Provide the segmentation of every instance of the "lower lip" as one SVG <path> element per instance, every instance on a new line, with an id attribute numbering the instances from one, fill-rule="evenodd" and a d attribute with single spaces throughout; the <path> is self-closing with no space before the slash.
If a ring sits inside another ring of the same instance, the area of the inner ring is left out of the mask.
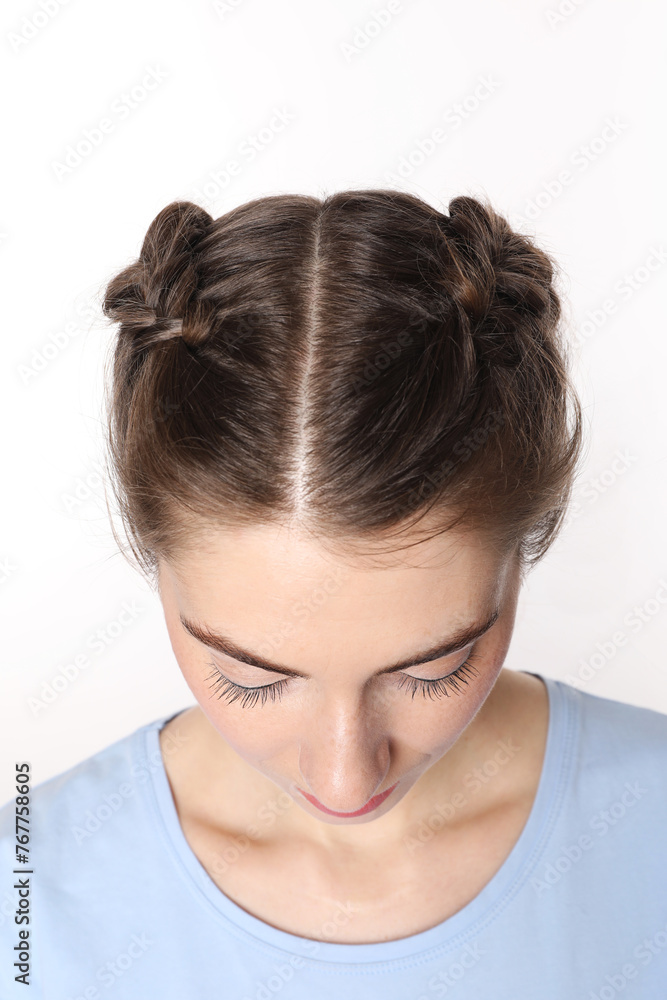
<path id="1" fill-rule="evenodd" d="M 365 806 L 358 810 L 353 812 L 339 812 L 331 810 L 320 803 L 315 797 L 310 795 L 298 787 L 298 791 L 313 805 L 328 815 L 347 818 L 360 816 L 368 813 L 376 809 L 391 793 L 397 787 L 398 781 L 386 791 L 372 798 Z"/>

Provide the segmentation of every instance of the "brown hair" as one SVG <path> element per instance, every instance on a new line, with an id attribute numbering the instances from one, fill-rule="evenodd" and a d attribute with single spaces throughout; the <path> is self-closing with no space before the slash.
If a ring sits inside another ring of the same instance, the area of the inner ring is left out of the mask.
<path id="1" fill-rule="evenodd" d="M 553 284 L 557 265 L 527 237 L 516 232 L 489 206 L 469 196 L 454 197 L 444 215 L 414 195 L 390 190 L 348 190 L 324 197 L 282 195 L 258 198 L 213 219 L 205 209 L 185 200 L 168 204 L 150 224 L 138 258 L 107 283 L 104 315 L 119 323 L 107 399 L 110 478 L 130 545 L 140 567 L 153 577 L 159 558 L 175 559 L 211 527 L 294 522 L 320 539 L 351 544 L 419 532 L 417 523 L 428 513 L 429 537 L 456 525 L 485 528 L 499 545 L 516 547 L 523 573 L 546 553 L 563 520 L 582 443 L 581 406 L 569 378 L 560 331 L 561 303 Z"/>

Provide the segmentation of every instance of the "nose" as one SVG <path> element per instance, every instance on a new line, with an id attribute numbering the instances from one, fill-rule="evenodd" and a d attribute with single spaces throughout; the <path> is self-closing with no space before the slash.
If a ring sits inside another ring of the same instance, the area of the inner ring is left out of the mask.
<path id="1" fill-rule="evenodd" d="M 335 812 L 352 813 L 364 807 L 372 797 L 385 790 L 390 764 L 390 751 L 389 738 L 376 715 L 364 710 L 360 704 L 344 704 L 340 702 L 315 713 L 307 734 L 300 744 L 299 765 L 303 782 L 300 786 L 328 809 Z"/>

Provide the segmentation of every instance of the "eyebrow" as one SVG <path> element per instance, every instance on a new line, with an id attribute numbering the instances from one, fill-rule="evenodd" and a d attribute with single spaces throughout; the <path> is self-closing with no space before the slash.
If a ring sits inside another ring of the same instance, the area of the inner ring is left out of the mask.
<path id="1" fill-rule="evenodd" d="M 243 649 L 230 638 L 203 625 L 199 625 L 180 614 L 180 622 L 187 632 L 201 643 L 238 661 L 268 671 L 275 672 L 295 677 L 308 677 L 309 675 L 272 661 Z M 461 627 L 445 640 L 408 658 L 377 671 L 377 675 L 387 674 L 432 661 L 462 649 L 479 638 L 493 626 L 499 617 L 500 609 L 496 608 L 484 622 Z"/>

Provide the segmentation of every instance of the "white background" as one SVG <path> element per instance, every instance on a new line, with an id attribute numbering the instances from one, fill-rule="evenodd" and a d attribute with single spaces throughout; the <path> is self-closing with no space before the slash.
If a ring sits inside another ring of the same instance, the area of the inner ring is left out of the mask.
<path id="1" fill-rule="evenodd" d="M 0 801 L 11 795 L 14 760 L 32 761 L 34 783 L 52 776 L 143 724 L 194 702 L 173 656 L 158 599 L 118 553 L 110 531 L 99 470 L 103 448 L 102 368 L 114 331 L 99 313 L 99 294 L 110 277 L 137 255 L 147 226 L 162 207 L 174 199 L 196 200 L 216 216 L 252 198 L 284 191 L 326 195 L 342 188 L 397 187 L 414 192 L 443 211 L 455 195 L 487 196 L 515 227 L 534 236 L 560 264 L 576 382 L 585 408 L 587 445 L 569 525 L 524 587 L 507 667 L 544 673 L 596 694 L 667 712 L 667 552 L 664 509 L 667 453 L 665 295 L 664 103 L 664 14 L 656 2 L 567 2 L 489 2 L 444 3 L 439 0 L 392 0 L 390 16 L 372 16 L 388 4 L 325 0 L 206 2 L 43 0 L 2 5 L 4 103 L 0 258 L 3 289 L 1 416 L 3 469 L 0 598 L 3 617 Z M 88 643 L 100 628 L 112 635 L 123 605 L 135 605 L 137 615 L 96 654 Z M 76 164 L 73 149 L 107 118 L 111 127 Z M 84 652 L 90 662 L 54 694 L 53 683 Z M 290 119 L 280 131 L 269 129 L 277 108 Z M 249 137 L 260 135 L 263 148 L 250 160 Z M 240 164 L 235 176 L 224 175 L 231 160 Z M 428 142 L 439 127 L 441 143 Z"/>

